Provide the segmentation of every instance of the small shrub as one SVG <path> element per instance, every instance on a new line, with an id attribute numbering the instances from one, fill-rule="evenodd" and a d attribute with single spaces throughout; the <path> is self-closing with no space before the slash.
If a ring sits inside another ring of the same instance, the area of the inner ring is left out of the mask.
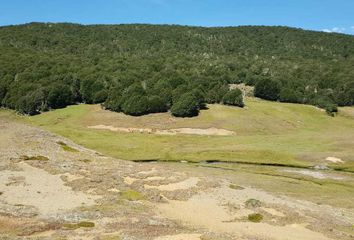
<path id="1" fill-rule="evenodd" d="M 229 105 L 233 106 L 244 107 L 243 96 L 242 91 L 238 89 L 234 89 L 227 92 L 223 98 L 222 101 L 224 105 Z"/>
<path id="2" fill-rule="evenodd" d="M 260 201 L 256 199 L 248 199 L 245 203 L 246 207 L 249 208 L 256 208 L 261 207 L 261 201 Z"/>
<path id="3" fill-rule="evenodd" d="M 249 214 L 248 216 L 248 220 L 252 222 L 257 223 L 261 222 L 263 220 L 263 216 L 262 215 L 258 213 L 253 213 L 255 214 Z"/>

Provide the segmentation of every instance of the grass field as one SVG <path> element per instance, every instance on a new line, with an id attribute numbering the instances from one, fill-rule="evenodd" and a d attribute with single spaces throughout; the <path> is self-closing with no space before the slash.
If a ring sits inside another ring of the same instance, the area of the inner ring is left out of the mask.
<path id="1" fill-rule="evenodd" d="M 354 125 L 353 108 L 343 108 L 337 117 L 329 117 L 322 111 L 312 106 L 271 102 L 250 98 L 245 101 L 247 107 L 243 109 L 219 105 L 208 105 L 209 109 L 202 111 L 199 117 L 182 119 L 172 117 L 169 113 L 155 114 L 139 117 L 133 117 L 118 113 L 102 110 L 99 105 L 77 105 L 31 117 L 21 118 L 26 121 L 71 139 L 75 142 L 84 146 L 114 157 L 129 160 L 146 160 L 153 159 L 167 161 L 177 161 L 184 160 L 196 162 L 210 160 L 292 165 L 299 166 L 312 166 L 318 164 L 328 164 L 339 169 L 354 171 Z M 236 134 L 231 136 L 161 135 L 142 133 L 127 133 L 93 129 L 87 127 L 96 125 L 119 127 L 165 129 L 188 128 L 208 128 L 212 127 L 234 131 Z M 340 158 L 345 162 L 336 164 L 326 161 L 327 156 Z"/>

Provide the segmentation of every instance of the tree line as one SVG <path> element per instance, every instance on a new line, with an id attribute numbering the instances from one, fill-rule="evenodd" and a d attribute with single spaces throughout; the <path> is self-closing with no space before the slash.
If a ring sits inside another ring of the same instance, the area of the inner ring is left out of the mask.
<path id="1" fill-rule="evenodd" d="M 107 109 L 136 116 L 153 113 L 170 111 L 175 117 L 194 117 L 209 103 L 218 103 L 240 107 L 244 106 L 241 90 L 229 90 L 229 84 L 244 83 L 255 87 L 255 96 L 272 101 L 311 104 L 325 109 L 331 115 L 337 111 L 337 106 L 354 106 L 354 37 L 340 34 L 330 34 L 283 27 L 255 27 L 209 28 L 155 25 L 99 25 L 87 26 L 72 24 L 33 23 L 24 25 L 0 27 L 0 105 L 23 113 L 32 115 L 78 103 L 100 103 Z"/>

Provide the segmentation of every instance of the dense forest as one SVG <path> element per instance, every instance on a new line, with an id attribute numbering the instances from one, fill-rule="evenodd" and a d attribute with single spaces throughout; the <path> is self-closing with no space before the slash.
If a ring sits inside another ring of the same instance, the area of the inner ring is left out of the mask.
<path id="1" fill-rule="evenodd" d="M 252 26 L 215 28 L 157 25 L 91 25 L 39 23 L 32 23 L 23 25 L 0 27 L 0 103 L 2 107 L 14 109 L 22 113 L 31 115 L 77 103 L 100 103 L 107 109 L 137 116 L 149 113 L 170 111 L 174 116 L 187 117 L 198 115 L 199 110 L 206 107 L 206 103 L 221 103 L 243 107 L 242 93 L 239 89 L 229 90 L 229 84 L 244 83 L 255 87 L 254 96 L 273 101 L 312 104 L 326 109 L 329 114 L 337 111 L 337 106 L 354 105 L 354 36 L 339 34 L 331 34 L 284 27 L 256 27 Z"/>

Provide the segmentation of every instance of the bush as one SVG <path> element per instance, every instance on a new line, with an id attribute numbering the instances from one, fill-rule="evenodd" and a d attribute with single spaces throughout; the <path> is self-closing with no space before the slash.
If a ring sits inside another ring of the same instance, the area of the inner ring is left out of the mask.
<path id="1" fill-rule="evenodd" d="M 338 111 L 337 105 L 333 104 L 327 104 L 325 107 L 326 113 L 331 116 L 334 117 Z"/>
<path id="2" fill-rule="evenodd" d="M 154 113 L 165 112 L 169 109 L 168 108 L 164 101 L 161 97 L 157 96 L 152 96 L 148 98 L 149 112 L 150 113 Z"/>
<path id="3" fill-rule="evenodd" d="M 302 103 L 301 94 L 295 90 L 290 89 L 288 88 L 284 88 L 286 89 L 282 89 L 279 95 L 279 99 L 281 102 L 298 103 Z"/>
<path id="4" fill-rule="evenodd" d="M 122 111 L 126 114 L 134 116 L 140 116 L 149 113 L 149 106 L 148 99 L 146 96 L 134 95 L 125 100 L 125 101 L 122 106 Z"/>
<path id="5" fill-rule="evenodd" d="M 277 82 L 273 80 L 267 79 L 263 79 L 259 81 L 258 81 L 255 86 L 254 93 L 255 96 L 264 99 L 274 101 L 278 100 L 280 92 L 280 84 Z"/>
<path id="6" fill-rule="evenodd" d="M 177 102 L 172 105 L 171 111 L 172 115 L 178 117 L 190 117 L 197 116 L 199 113 L 199 107 L 198 100 L 193 93 L 189 92 L 182 95 Z"/>
<path id="7" fill-rule="evenodd" d="M 216 103 L 221 103 L 223 97 L 229 90 L 228 86 L 222 85 L 223 86 L 218 85 L 214 87 L 207 92 L 205 98 L 206 102 L 211 104 Z"/>
<path id="8" fill-rule="evenodd" d="M 65 107 L 68 105 L 73 103 L 73 95 L 71 90 L 70 87 L 69 87 L 65 85 L 54 85 L 54 86 L 50 88 L 50 90 L 48 94 L 48 103 L 49 107 L 54 109 L 59 108 Z"/>
<path id="9" fill-rule="evenodd" d="M 233 89 L 235 90 L 230 90 L 230 91 L 226 93 L 222 100 L 223 104 L 228 105 L 236 106 L 240 107 L 244 107 L 243 96 L 242 91 L 238 89 Z"/>
<path id="10" fill-rule="evenodd" d="M 94 94 L 93 101 L 95 103 L 100 103 L 105 102 L 108 96 L 108 94 L 106 90 L 103 90 L 99 91 Z"/>

